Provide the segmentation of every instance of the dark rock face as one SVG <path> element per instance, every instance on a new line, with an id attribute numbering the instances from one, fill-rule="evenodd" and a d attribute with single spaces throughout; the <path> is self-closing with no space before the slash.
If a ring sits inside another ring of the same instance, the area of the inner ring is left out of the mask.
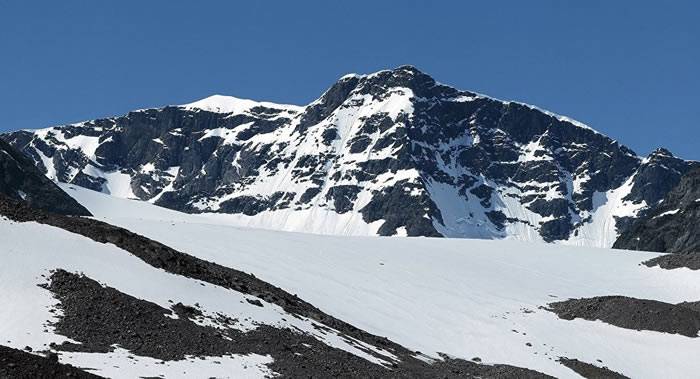
<path id="1" fill-rule="evenodd" d="M 574 299 L 549 304 L 549 310 L 555 313 L 562 319 L 571 320 L 578 318 L 594 321 L 599 320 L 612 325 L 628 329 L 641 330 L 649 330 L 682 335 L 690 337 L 697 337 L 700 330 L 700 313 L 694 303 L 671 304 L 653 300 L 638 299 L 621 296 L 604 296 L 592 298 Z"/>
<path id="2" fill-rule="evenodd" d="M 31 206 L 56 213 L 84 216 L 90 216 L 89 212 L 75 200 L 65 193 L 54 183 L 41 173 L 30 159 L 18 152 L 4 141 L 0 139 L 0 194 L 11 198 L 25 202 Z"/>
<path id="3" fill-rule="evenodd" d="M 574 359 L 563 357 L 557 360 L 559 362 L 585 378 L 590 379 L 597 379 L 601 378 L 614 379 L 629 379 L 628 377 L 617 372 L 611 370 L 606 367 L 599 367 L 589 363 Z"/>
<path id="4" fill-rule="evenodd" d="M 389 236 L 397 233 L 397 229 L 403 227 L 407 236 L 420 236 L 437 237 L 441 236 L 433 226 L 432 217 L 441 218 L 440 214 L 434 202 L 424 193 L 417 196 L 411 195 L 411 190 L 420 188 L 417 185 L 412 186 L 408 183 L 400 182 L 395 185 L 375 194 L 370 202 L 361 211 L 364 220 L 368 223 L 384 219 L 384 224 L 378 229 L 378 234 L 382 236 Z"/>
<path id="5" fill-rule="evenodd" d="M 676 253 L 700 253 L 700 193 L 700 167 L 689 172 L 681 178 L 677 186 L 665 197 L 663 202 L 655 209 L 642 218 L 618 238 L 613 248 Z M 658 258 L 657 261 L 666 261 L 673 260 L 678 263 L 680 258 L 666 257 L 668 258 Z"/>
<path id="6" fill-rule="evenodd" d="M 409 235 L 493 238 L 507 237 L 524 228 L 544 241 L 570 240 L 595 217 L 611 217 L 619 232 L 624 231 L 641 215 L 652 210 L 685 173 L 698 163 L 683 161 L 662 148 L 643 161 L 628 148 L 576 122 L 526 105 L 501 101 L 443 85 L 414 67 L 405 66 L 368 75 L 344 76 L 308 107 L 297 107 L 262 103 L 225 112 L 214 106 L 178 106 L 132 112 L 124 116 L 32 132 L 20 131 L 2 136 L 60 181 L 143 200 L 180 211 L 238 213 L 253 217 L 263 212 L 283 214 L 317 207 L 334 213 L 359 213 L 366 222 L 378 222 L 377 235 L 395 235 L 404 227 Z M 593 198 L 624 185 L 630 186 L 622 200 L 627 204 L 637 204 L 638 214 L 619 216 L 595 215 L 600 203 Z M 273 227 L 276 217 L 266 217 Z"/>
<path id="7" fill-rule="evenodd" d="M 361 190 L 360 187 L 353 185 L 341 185 L 330 188 L 327 193 L 326 198 L 328 200 L 333 200 L 334 208 L 337 213 L 345 213 L 353 209 L 354 204 L 358 194 Z"/>
<path id="8" fill-rule="evenodd" d="M 649 203 L 657 202 L 672 190 L 680 181 L 681 177 L 693 167 L 700 167 L 699 162 L 687 162 L 672 155 L 667 149 L 659 148 L 650 154 L 646 161 L 640 168 L 637 173 L 635 182 L 628 196 L 628 198 L 634 201 L 645 201 Z"/>

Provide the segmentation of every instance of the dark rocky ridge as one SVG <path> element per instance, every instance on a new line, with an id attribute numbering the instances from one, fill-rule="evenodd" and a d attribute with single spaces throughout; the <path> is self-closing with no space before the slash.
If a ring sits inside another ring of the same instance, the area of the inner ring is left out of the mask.
<path id="1" fill-rule="evenodd" d="M 634 224 L 631 228 L 621 235 L 615 243 L 613 248 L 674 253 L 700 253 L 700 168 L 687 172 L 673 190 L 669 192 L 658 207 Z M 655 258 L 654 262 L 674 262 L 676 267 L 682 260 L 691 259 L 699 262 L 700 258 L 689 256 L 681 257 L 667 257 Z M 699 265 L 696 261 L 695 266 Z"/>
<path id="2" fill-rule="evenodd" d="M 692 270 L 700 270 L 700 255 L 696 252 L 685 252 L 681 253 L 675 253 L 663 255 L 644 262 L 642 263 L 649 267 L 653 267 L 658 266 L 664 269 L 688 268 Z"/>
<path id="3" fill-rule="evenodd" d="M 311 337 L 293 333 L 288 330 L 262 327 L 256 333 L 245 336 L 241 334 L 232 335 L 247 348 L 275 355 L 276 361 L 272 367 L 282 372 L 285 377 L 311 376 L 368 377 L 424 378 L 439 377 L 548 378 L 548 376 L 531 370 L 505 365 L 484 365 L 462 360 L 448 358 L 430 365 L 414 357 L 415 353 L 383 337 L 375 336 L 331 316 L 294 295 L 240 271 L 193 257 L 121 228 L 92 219 L 54 214 L 31 208 L 15 200 L 0 195 L 0 215 L 18 222 L 32 221 L 61 228 L 103 243 L 111 243 L 133 254 L 148 264 L 174 274 L 196 279 L 257 297 L 269 303 L 277 304 L 291 314 L 310 318 L 343 334 L 386 350 L 399 357 L 400 361 L 390 367 L 383 367 L 320 343 Z M 85 346 L 70 344 L 53 347 L 65 350 L 109 351 L 112 343 L 119 343 L 131 347 L 148 356 L 159 358 L 177 358 L 185 354 L 224 354 L 241 350 L 240 346 L 222 342 L 212 330 L 199 328 L 192 323 L 169 323 L 164 315 L 170 311 L 99 285 L 91 279 L 57 269 L 52 281 L 47 287 L 60 299 L 66 316 L 56 326 L 58 331 L 82 342 Z M 180 347 L 168 350 L 173 342 L 161 340 L 160 332 L 192 334 L 194 339 L 186 344 L 176 340 Z M 197 314 L 190 305 L 174 305 L 173 312 Z M 308 358 L 299 358 L 294 352 L 300 352 Z M 113 330 L 104 322 L 114 322 Z M 310 353 L 303 343 L 313 346 Z M 156 325 L 164 324 L 164 328 L 156 330 Z M 198 338 L 206 335 L 205 342 Z M 125 333 L 126 329 L 137 332 Z"/>
<path id="4" fill-rule="evenodd" d="M 231 328 L 221 329 L 195 324 L 193 315 L 176 319 L 165 316 L 173 312 L 155 304 L 129 296 L 109 287 L 104 287 L 90 278 L 58 270 L 52 274 L 47 287 L 60 301 L 62 314 L 55 326 L 57 332 L 81 343 L 66 343 L 53 347 L 62 351 L 98 352 L 103 353 L 113 351 L 116 344 L 136 355 L 150 357 L 166 361 L 181 360 L 188 356 L 205 357 L 253 353 L 272 356 L 274 361 L 270 368 L 286 377 L 299 377 L 322 376 L 333 377 L 359 375 L 377 377 L 387 374 L 387 369 L 341 350 L 332 348 L 312 337 L 286 329 L 279 329 L 264 325 L 245 333 Z M 185 373 L 193 376 L 197 373 Z"/>
<path id="5" fill-rule="evenodd" d="M 57 213 L 84 216 L 91 215 L 86 209 L 71 197 L 63 192 L 57 185 L 47 178 L 38 170 L 33 161 L 17 151 L 7 143 L 0 139 L 0 194 L 26 203 L 33 207 Z"/>
<path id="6" fill-rule="evenodd" d="M 97 379 L 102 377 L 81 370 L 72 366 L 58 363 L 57 357 L 53 356 L 45 357 L 0 345 L 0 378 L 5 379 L 29 378 L 36 379 L 70 378 L 83 379 Z"/>
<path id="7" fill-rule="evenodd" d="M 590 379 L 629 379 L 628 377 L 617 372 L 611 370 L 606 367 L 599 367 L 592 364 L 575 359 L 561 357 L 558 361 L 585 378 Z"/>
<path id="8" fill-rule="evenodd" d="M 307 108 L 281 109 L 260 106 L 241 113 L 219 113 L 180 107 L 169 107 L 132 112 L 124 116 L 59 127 L 42 134 L 20 131 L 1 136 L 27 155 L 46 172 L 43 156 L 50 158 L 58 180 L 102 191 L 107 180 L 93 172 L 117 170 L 130 176 L 133 196 L 173 209 L 189 212 L 211 211 L 255 215 L 265 211 L 288 210 L 293 211 L 319 207 L 339 213 L 358 212 L 366 222 L 384 220 L 377 233 L 390 236 L 403 227 L 409 236 L 472 236 L 494 238 L 504 237 L 508 224 L 531 226 L 546 241 L 564 240 L 576 236 L 579 227 L 590 220 L 594 193 L 612 190 L 633 177 L 627 201 L 647 204 L 650 211 L 678 181 L 680 176 L 698 163 L 681 160 L 661 148 L 642 161 L 630 149 L 607 137 L 569 121 L 523 104 L 499 101 L 436 83 L 431 77 L 408 65 L 370 75 L 343 77 Z M 378 110 L 359 118 L 356 130 L 344 130 L 335 114 L 369 108 L 395 96 L 410 95 L 411 112 L 394 114 Z M 505 198 L 516 199 L 522 208 L 546 219 L 535 224 L 503 209 Z M 70 147 L 64 140 L 76 136 L 94 137 L 98 144 L 95 153 Z M 293 192 L 259 192 L 255 184 L 284 177 L 282 189 L 302 186 Z M 392 176 L 402 170 L 415 170 L 417 178 L 386 184 L 378 181 L 384 173 Z M 447 186 L 454 194 L 453 203 L 439 204 L 438 186 Z M 460 225 L 478 225 L 483 233 L 460 235 Z M 468 209 L 454 219 L 444 218 L 445 209 Z M 618 230 L 625 231 L 635 218 L 617 220 Z M 371 199 L 369 204 L 357 205 L 358 194 Z M 556 192 L 554 199 L 546 194 Z"/>
<path id="9" fill-rule="evenodd" d="M 621 296 L 602 296 L 592 298 L 570 299 L 565 301 L 552 303 L 546 309 L 555 313 L 562 319 L 570 320 L 580 318 L 592 321 L 599 320 L 612 325 L 628 329 L 639 330 L 648 330 L 682 335 L 695 338 L 700 330 L 700 311 L 697 303 L 687 303 L 671 304 L 653 300 L 638 299 Z"/>
<path id="10" fill-rule="evenodd" d="M 47 288 L 60 300 L 63 313 L 56 325 L 57 332 L 83 343 L 79 344 L 65 343 L 54 348 L 66 351 L 109 352 L 117 344 L 135 354 L 165 360 L 183 359 L 186 355 L 203 356 L 218 356 L 253 353 L 272 356 L 274 360 L 268 367 L 285 378 L 315 377 L 382 378 L 408 378 L 529 377 L 544 378 L 548 376 L 524 369 L 502 365 L 488 366 L 462 360 L 450 359 L 431 365 L 412 357 L 409 352 L 401 349 L 397 352 L 402 360 L 387 367 L 375 364 L 342 350 L 331 347 L 310 336 L 287 329 L 280 329 L 262 325 L 254 330 L 245 333 L 229 328 L 224 330 L 197 325 L 189 318 L 172 319 L 166 316 L 171 311 L 154 304 L 124 294 L 112 288 L 102 286 L 97 282 L 86 277 L 58 270 L 53 273 Z M 389 344 L 392 353 L 395 345 Z M 377 354 L 367 349 L 368 354 Z"/>

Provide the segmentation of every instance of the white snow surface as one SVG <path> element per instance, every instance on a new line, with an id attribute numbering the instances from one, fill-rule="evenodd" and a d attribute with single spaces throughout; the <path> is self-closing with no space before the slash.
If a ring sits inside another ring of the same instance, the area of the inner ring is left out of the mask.
<path id="1" fill-rule="evenodd" d="M 660 218 L 665 216 L 677 214 L 680 210 L 681 209 L 676 209 L 668 211 L 667 211 L 660 214 L 654 217 L 655 218 Z"/>
<path id="2" fill-rule="evenodd" d="M 213 215 L 189 215 L 157 207 L 149 203 L 119 199 L 73 186 L 61 186 L 98 217 L 147 236 L 188 254 L 253 273 L 260 278 L 294 293 L 332 315 L 374 334 L 385 336 L 409 348 L 436 357 L 439 352 L 466 359 L 479 356 L 485 363 L 500 363 L 526 367 L 562 378 L 578 377 L 574 372 L 556 362 L 557 357 L 564 356 L 607 367 L 634 378 L 693 377 L 700 371 L 700 339 L 658 332 L 628 330 L 603 323 L 580 320 L 566 321 L 540 308 L 551 302 L 573 298 L 612 295 L 621 295 L 674 303 L 700 300 L 700 276 L 688 269 L 665 270 L 643 266 L 640 262 L 659 255 L 652 253 L 507 241 L 455 239 L 345 237 L 258 230 L 231 226 L 227 219 Z"/>
<path id="3" fill-rule="evenodd" d="M 568 241 L 564 241 L 563 244 L 568 244 L 582 246 L 605 247 L 612 247 L 620 234 L 616 228 L 615 217 L 626 217 L 635 216 L 648 205 L 643 201 L 636 204 L 631 201 L 623 199 L 631 192 L 634 176 L 631 176 L 622 186 L 604 193 L 595 193 L 593 197 L 593 203 L 592 220 L 582 225 L 578 230 L 578 234 L 571 237 Z"/>
<path id="4" fill-rule="evenodd" d="M 247 99 L 243 99 L 231 96 L 226 96 L 217 94 L 188 104 L 180 105 L 182 107 L 186 109 L 199 109 L 211 112 L 222 113 L 241 113 L 246 112 L 255 107 L 261 106 L 269 108 L 284 110 L 295 112 L 301 111 L 303 107 L 294 105 L 280 104 L 268 102 L 261 102 Z"/>
<path id="5" fill-rule="evenodd" d="M 82 273 L 106 286 L 112 287 L 128 295 L 152 302 L 166 309 L 179 302 L 189 305 L 198 304 L 205 316 L 220 313 L 239 320 L 235 327 L 245 332 L 263 324 L 303 331 L 329 345 L 349 352 L 377 364 L 387 364 L 397 358 L 389 352 L 354 340 L 331 329 L 325 333 L 316 329 L 312 320 L 292 316 L 276 305 L 264 302 L 263 308 L 250 304 L 245 300 L 254 297 L 196 280 L 168 273 L 147 264 L 131 254 L 110 244 L 101 244 L 82 236 L 53 227 L 34 223 L 15 223 L 0 216 L 0 254 L 3 263 L 0 267 L 0 304 L 4 304 L 0 312 L 0 344 L 20 349 L 29 346 L 35 351 L 46 350 L 52 342 L 59 344 L 69 339 L 56 333 L 50 323 L 57 321 L 57 313 L 49 312 L 59 303 L 48 290 L 37 286 L 47 282 L 52 270 L 61 269 L 75 273 Z M 189 357 L 183 360 L 163 362 L 153 358 L 139 356 L 120 348 L 111 353 L 59 353 L 59 361 L 79 367 L 89 368 L 97 374 L 110 377 L 127 378 L 164 375 L 168 377 L 264 377 L 272 373 L 266 366 L 273 358 L 254 354 L 199 358 Z M 385 359 L 379 359 L 356 347 L 355 343 L 380 353 Z M 137 202 L 122 200 L 128 208 Z M 211 319 L 207 319 L 211 326 L 220 327 Z M 117 199 L 105 195 L 102 200 Z"/>

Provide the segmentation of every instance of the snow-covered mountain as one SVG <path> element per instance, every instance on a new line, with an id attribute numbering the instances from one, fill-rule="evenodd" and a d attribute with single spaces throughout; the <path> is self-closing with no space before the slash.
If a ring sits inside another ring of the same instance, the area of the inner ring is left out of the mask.
<path id="1" fill-rule="evenodd" d="M 224 212 L 234 224 L 285 230 L 330 234 L 436 236 L 559 242 L 608 248 L 633 221 L 651 209 L 678 183 L 680 176 L 699 163 L 683 161 L 662 148 L 641 159 L 633 151 L 581 123 L 525 104 L 500 100 L 442 85 L 414 67 L 405 66 L 368 75 L 348 75 L 339 79 L 319 99 L 304 107 L 251 101 L 216 95 L 190 104 L 135 111 L 127 115 L 38 130 L 12 132 L 2 137 L 33 159 L 50 178 L 126 198 L 136 198 L 176 210 L 193 213 Z"/>

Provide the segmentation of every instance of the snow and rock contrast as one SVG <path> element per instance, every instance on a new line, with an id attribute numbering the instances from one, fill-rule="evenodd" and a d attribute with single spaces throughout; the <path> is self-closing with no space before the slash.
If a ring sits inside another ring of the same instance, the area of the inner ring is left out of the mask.
<path id="1" fill-rule="evenodd" d="M 311 377 L 466 378 L 691 377 L 700 370 L 700 284 L 696 272 L 685 267 L 667 271 L 665 256 L 655 253 L 540 244 L 531 242 L 427 238 L 378 238 L 294 233 L 234 226 L 245 216 L 192 208 L 193 215 L 133 199 L 133 179 L 127 169 L 110 171 L 89 158 L 84 168 L 66 165 L 89 183 L 100 183 L 100 193 L 74 184 L 53 183 L 10 146 L 0 143 L 0 305 L 0 376 L 23 377 L 55 376 L 132 378 L 139 377 Z M 251 219 L 273 222 L 278 214 L 324 216 L 329 228 L 337 228 L 338 215 L 349 215 L 346 233 L 382 234 L 394 224 L 404 234 L 443 235 L 451 208 L 438 201 L 435 182 L 425 161 L 421 172 L 401 165 L 418 160 L 398 147 L 387 159 L 398 168 L 359 179 L 369 171 L 350 171 L 351 186 L 342 175 L 326 193 L 330 199 L 311 208 L 293 206 L 249 212 Z M 684 214 L 695 187 L 695 171 L 688 173 L 658 207 L 649 207 L 665 189 L 637 183 L 659 177 L 672 181 L 691 164 L 660 150 L 634 167 L 633 175 L 603 197 L 595 192 L 592 201 L 596 214 L 605 214 L 620 226 L 643 213 L 650 217 Z M 261 111 L 247 101 L 208 100 L 207 107 L 252 113 Z M 179 197 L 179 171 L 153 202 Z M 96 146 L 93 159 L 102 145 L 83 139 L 74 150 L 64 150 L 46 163 L 68 153 L 78 157 L 86 146 Z M 264 185 L 243 175 L 238 190 L 265 189 Z M 307 178 L 289 170 L 291 188 L 302 188 Z M 300 110 L 289 106 L 269 106 L 269 113 L 292 114 Z M 594 237 L 597 217 L 593 217 L 579 237 Z M 214 112 L 186 108 L 160 109 L 214 116 Z M 252 192 L 238 204 L 246 208 L 258 204 Z M 377 190 L 349 195 L 359 185 L 376 186 Z M 468 196 L 489 192 L 486 179 Z M 59 146 L 56 128 L 45 135 Z M 383 217 L 366 223 L 365 212 Z M 422 199 L 423 214 L 417 211 L 414 199 Z M 382 188 L 378 176 L 394 182 Z M 505 220 L 501 232 L 508 232 L 511 221 Z M 311 184 L 319 168 L 311 165 Z M 484 210 L 496 206 L 482 198 Z M 495 188 L 488 199 L 493 202 L 500 190 Z M 631 202 L 634 196 L 653 200 Z M 363 200 L 368 201 L 359 211 L 354 208 Z M 264 177 L 262 168 L 253 178 Z M 44 140 L 32 137 L 31 145 Z M 570 124 L 586 133 L 591 130 Z"/>
<path id="2" fill-rule="evenodd" d="M 9 362 L 11 371 L 0 367 L 0 373 L 9 372 L 18 377 L 54 377 L 63 373 L 74 375 L 75 367 L 103 376 L 119 378 L 152 377 L 219 377 L 223 378 L 304 377 L 513 377 L 545 378 L 549 376 L 529 369 L 502 364 L 484 364 L 456 358 L 424 355 L 410 350 L 384 337 L 378 337 L 327 314 L 298 297 L 246 273 L 189 255 L 124 229 L 93 219 L 52 214 L 0 196 L 0 238 L 3 263 L 0 267 L 0 362 Z"/>
<path id="3" fill-rule="evenodd" d="M 618 239 L 615 244 L 615 248 L 678 253 L 672 257 L 668 256 L 653 262 L 672 268 L 684 266 L 700 270 L 700 169 L 695 169 L 683 176 L 679 184 L 664 198 L 662 202 L 655 210 L 639 220 Z"/>
<path id="4" fill-rule="evenodd" d="M 443 85 L 413 67 L 405 66 L 368 75 L 347 75 L 338 80 L 320 98 L 303 107 L 252 101 L 217 95 L 190 104 L 135 111 L 127 115 L 38 130 L 13 132 L 2 137 L 33 159 L 50 178 L 126 198 L 138 199 L 189 213 L 226 213 L 233 224 L 275 229 L 329 234 L 435 236 L 558 242 L 607 248 L 638 218 L 655 207 L 687 170 L 699 164 L 678 159 L 662 148 L 645 158 L 577 121 L 524 104 L 500 100 Z"/>
<path id="5" fill-rule="evenodd" d="M 23 201 L 33 207 L 57 213 L 64 214 L 80 215 L 84 216 L 89 215 L 88 211 L 72 198 L 64 193 L 56 184 L 39 171 L 32 161 L 10 146 L 4 141 L 0 139 L 0 196 Z"/>
<path id="6" fill-rule="evenodd" d="M 318 235 L 261 230 L 231 226 L 222 214 L 184 214 L 143 202 L 123 200 L 75 186 L 62 185 L 65 190 L 83 204 L 100 220 L 123 227 L 203 260 L 253 273 L 258 278 L 295 294 L 330 314 L 372 334 L 382 336 L 440 362 L 440 356 L 466 359 L 488 365 L 497 363 L 526 368 L 560 378 L 580 378 L 574 371 L 589 372 L 597 367 L 633 378 L 690 377 L 700 370 L 697 302 L 700 298 L 700 283 L 696 272 L 686 269 L 668 270 L 639 264 L 660 255 L 654 253 L 540 244 L 512 241 L 422 238 L 378 238 Z M 191 300 L 177 298 L 174 303 L 191 304 Z M 560 316 L 552 310 L 564 309 Z"/>

